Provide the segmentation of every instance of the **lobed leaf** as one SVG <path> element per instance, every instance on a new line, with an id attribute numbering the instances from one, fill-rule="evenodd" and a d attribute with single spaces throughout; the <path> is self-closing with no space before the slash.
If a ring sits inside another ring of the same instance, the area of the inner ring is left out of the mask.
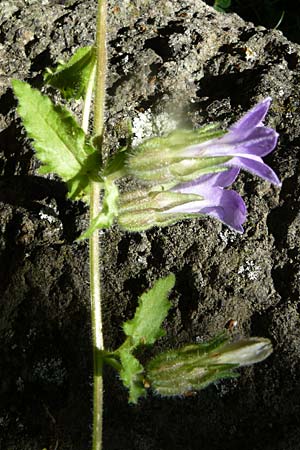
<path id="1" fill-rule="evenodd" d="M 54 105 L 48 97 L 41 94 L 38 90 L 34 89 L 28 84 L 19 80 L 13 80 L 12 84 L 14 92 L 19 101 L 18 112 L 22 119 L 28 135 L 33 141 L 33 145 L 36 151 L 37 156 L 43 164 L 38 172 L 43 174 L 50 173 L 55 173 L 68 183 L 69 190 L 72 198 L 79 196 L 82 190 L 86 188 L 90 178 L 94 178 L 97 171 L 96 165 L 98 164 L 97 153 L 88 146 L 85 142 L 85 133 L 77 123 L 69 111 L 62 107 Z"/>
<path id="2" fill-rule="evenodd" d="M 130 320 L 124 323 L 123 328 L 126 335 L 130 338 L 132 347 L 134 348 L 142 344 L 146 345 L 154 343 L 157 339 L 165 334 L 164 330 L 161 327 L 162 323 L 166 317 L 171 304 L 168 299 L 169 293 L 174 286 L 175 282 L 175 278 L 174 274 L 170 274 L 170 275 L 155 282 L 154 286 L 147 292 L 141 295 L 134 317 Z"/>
<path id="3" fill-rule="evenodd" d="M 72 99 L 70 98 L 78 99 L 85 96 L 88 84 L 93 70 L 95 66 L 96 58 L 94 48 L 90 46 L 84 47 L 78 49 L 68 62 L 60 64 L 54 69 L 47 69 L 47 71 L 44 75 L 44 79 L 45 83 L 59 89 L 65 99 Z"/>

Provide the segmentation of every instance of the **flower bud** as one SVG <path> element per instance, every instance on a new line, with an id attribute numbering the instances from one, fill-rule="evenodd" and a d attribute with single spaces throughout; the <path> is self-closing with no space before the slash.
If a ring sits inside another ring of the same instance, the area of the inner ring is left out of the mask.
<path id="1" fill-rule="evenodd" d="M 143 231 L 155 226 L 167 226 L 185 217 L 189 217 L 189 214 L 175 213 L 168 213 L 169 210 L 180 205 L 184 205 L 192 201 L 198 201 L 202 199 L 202 197 L 196 194 L 185 194 L 169 191 L 139 190 L 120 195 L 119 203 L 118 222 L 121 227 L 129 231 Z"/>
<path id="2" fill-rule="evenodd" d="M 188 345 L 177 350 L 171 350 L 160 354 L 151 360 L 146 367 L 146 383 L 156 392 L 163 396 L 184 395 L 189 392 L 201 389 L 205 387 L 211 383 L 223 378 L 234 377 L 239 375 L 232 370 L 238 367 L 262 361 L 270 355 L 272 351 L 272 347 L 271 342 L 267 339 L 256 337 L 229 343 L 225 334 L 221 334 L 210 341 L 206 343 Z"/>
<path id="3" fill-rule="evenodd" d="M 231 159 L 227 155 L 218 157 L 195 157 L 188 154 L 187 150 L 192 146 L 223 135 L 225 131 L 217 130 L 214 124 L 197 130 L 180 130 L 174 131 L 165 136 L 152 138 L 147 140 L 134 149 L 134 152 L 127 158 L 127 168 L 134 177 L 147 182 L 166 184 L 190 181 L 202 175 L 209 173 L 213 173 L 219 170 L 219 165 L 227 162 Z"/>
<path id="4" fill-rule="evenodd" d="M 263 338 L 253 337 L 246 339 L 242 339 L 236 342 L 227 343 L 223 346 L 222 351 L 216 353 L 210 356 L 216 364 L 236 364 L 240 366 L 244 366 L 257 363 L 262 361 L 268 357 L 272 352 L 272 345 L 269 339 Z"/>

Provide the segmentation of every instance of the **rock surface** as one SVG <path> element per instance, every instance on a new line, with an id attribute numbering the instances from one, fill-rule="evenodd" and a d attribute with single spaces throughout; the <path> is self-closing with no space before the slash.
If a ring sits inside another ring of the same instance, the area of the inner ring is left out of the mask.
<path id="1" fill-rule="evenodd" d="M 300 122 L 299 107 L 300 47 L 286 40 L 280 32 L 257 28 L 234 15 L 220 15 L 199 0 L 115 1 L 109 5 L 109 44 L 110 66 L 107 90 L 107 152 L 111 152 L 124 141 L 127 120 L 134 120 L 136 137 L 149 134 L 157 127 L 161 132 L 174 122 L 187 126 L 198 126 L 209 121 L 219 121 L 226 127 L 263 97 L 272 96 L 273 104 L 266 121 L 280 133 L 278 148 L 267 160 L 283 181 L 281 190 L 245 173 L 236 184 L 248 207 L 248 218 L 243 235 L 237 235 L 217 222 L 206 218 L 183 222 L 168 228 L 133 234 L 123 233 L 116 226 L 103 234 L 103 281 L 105 340 L 108 348 L 114 348 L 122 342 L 121 323 L 134 312 L 137 298 L 156 278 L 173 270 L 178 280 L 172 297 L 173 307 L 166 324 L 167 334 L 157 345 L 159 349 L 207 338 L 222 330 L 231 318 L 239 322 L 234 335 L 253 335 L 269 337 L 274 345 L 274 353 L 266 362 L 243 370 L 239 379 L 220 383 L 186 399 L 167 399 L 150 396 L 134 407 L 127 404 L 127 393 L 110 370 L 106 371 L 104 450 L 139 450 L 190 449 L 298 450 L 300 437 L 300 325 L 299 314 L 300 262 L 299 166 Z M 89 315 L 87 246 L 73 242 L 87 223 L 86 206 L 65 200 L 65 186 L 55 177 L 42 178 L 36 174 L 37 162 L 15 111 L 16 102 L 9 87 L 11 78 L 24 79 L 41 88 L 43 70 L 60 59 L 67 59 L 78 46 L 91 44 L 94 40 L 96 0 L 9 0 L 1 2 L 0 31 L 0 93 L 1 207 L 0 386 L 0 445 L 2 450 L 84 450 L 89 448 L 91 415 L 91 361 Z M 80 113 L 80 107 L 73 104 L 73 111 Z"/>

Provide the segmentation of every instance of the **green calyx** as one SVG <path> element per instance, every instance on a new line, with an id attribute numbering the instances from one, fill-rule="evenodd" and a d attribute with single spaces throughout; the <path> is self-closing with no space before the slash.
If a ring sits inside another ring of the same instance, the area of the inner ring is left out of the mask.
<path id="1" fill-rule="evenodd" d="M 155 226 L 163 227 L 171 224 L 185 217 L 190 217 L 190 214 L 174 213 L 167 213 L 170 209 L 190 202 L 202 200 L 201 196 L 194 194 L 183 194 L 171 191 L 137 190 L 120 196 L 119 206 L 118 223 L 120 227 L 129 231 L 143 231 Z"/>
<path id="2" fill-rule="evenodd" d="M 134 150 L 128 157 L 126 162 L 127 170 L 135 177 L 146 182 L 163 184 L 185 182 L 192 180 L 208 173 L 213 173 L 225 170 L 221 165 L 230 160 L 229 156 L 221 157 L 189 156 L 187 149 L 192 146 L 223 136 L 225 132 L 216 128 L 216 125 L 211 125 L 195 130 L 177 130 L 172 132 L 165 136 L 152 138 L 147 140 L 134 149 Z"/>

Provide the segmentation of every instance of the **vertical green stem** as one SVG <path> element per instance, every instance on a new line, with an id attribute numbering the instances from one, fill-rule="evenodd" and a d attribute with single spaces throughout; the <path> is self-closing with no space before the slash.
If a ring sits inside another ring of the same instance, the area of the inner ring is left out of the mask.
<path id="1" fill-rule="evenodd" d="M 101 138 L 103 134 L 104 122 L 105 98 L 105 89 L 106 75 L 107 63 L 106 40 L 106 23 L 107 7 L 106 0 L 98 0 L 98 12 L 97 21 L 96 38 L 97 60 L 96 76 L 95 95 L 94 125 L 94 130 L 97 136 Z"/>
<path id="2" fill-rule="evenodd" d="M 102 324 L 101 301 L 100 256 L 99 234 L 96 230 L 90 239 L 90 281 L 91 313 L 94 369 L 93 372 L 93 435 L 92 450 L 101 450 L 102 446 L 103 401 L 103 381 L 101 352 L 104 348 L 103 341 Z M 102 157 L 102 141 L 104 128 L 105 84 L 107 60 L 106 51 L 106 0 L 98 0 L 98 7 L 96 33 L 96 70 L 94 120 L 94 133 L 97 137 L 97 142 Z M 96 182 L 91 182 L 90 189 L 90 222 L 100 213 L 100 184 Z"/>

